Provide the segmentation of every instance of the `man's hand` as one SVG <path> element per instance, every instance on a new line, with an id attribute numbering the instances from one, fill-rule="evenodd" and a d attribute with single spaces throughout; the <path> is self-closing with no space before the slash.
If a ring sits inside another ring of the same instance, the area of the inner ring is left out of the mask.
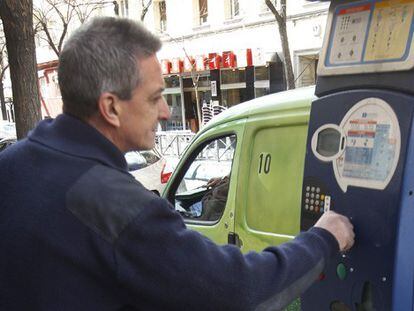
<path id="1" fill-rule="evenodd" d="M 332 211 L 327 211 L 329 212 L 325 212 L 315 225 L 315 227 L 319 227 L 328 230 L 332 234 L 333 234 L 338 242 L 341 252 L 349 250 L 353 246 L 354 242 L 355 235 L 353 230 L 353 226 L 347 217 L 336 213 Z"/>
<path id="2" fill-rule="evenodd" d="M 222 181 L 223 181 L 227 178 L 229 177 L 227 175 L 223 177 L 212 178 L 209 180 L 205 186 L 205 187 L 210 188 L 210 187 L 214 187 Z"/>

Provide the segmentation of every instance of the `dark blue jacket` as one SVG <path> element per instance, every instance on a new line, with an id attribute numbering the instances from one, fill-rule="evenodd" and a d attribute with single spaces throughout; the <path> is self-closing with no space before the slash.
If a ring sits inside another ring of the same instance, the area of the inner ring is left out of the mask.
<path id="1" fill-rule="evenodd" d="M 61 115 L 55 120 L 44 121 L 25 139 L 0 154 L 0 311 L 47 310 L 55 311 L 68 310 L 255 310 L 275 310 L 287 303 L 318 277 L 330 257 L 339 250 L 334 236 L 322 229 L 315 228 L 298 236 L 295 240 L 280 247 L 271 247 L 262 252 L 243 255 L 236 246 L 218 246 L 198 233 L 187 229 L 180 215 L 173 210 L 167 201 L 147 190 L 128 173 L 123 155 L 113 144 L 92 127 L 67 115 Z"/>

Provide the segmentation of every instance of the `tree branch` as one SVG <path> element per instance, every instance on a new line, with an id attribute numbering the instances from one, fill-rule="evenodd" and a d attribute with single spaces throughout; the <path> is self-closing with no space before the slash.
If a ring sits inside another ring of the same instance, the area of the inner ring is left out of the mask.
<path id="1" fill-rule="evenodd" d="M 58 57 L 59 57 L 59 51 L 55 44 L 51 35 L 48 27 L 47 24 L 41 21 L 40 23 L 43 31 L 45 33 L 46 37 L 46 41 L 47 41 L 49 45 Z"/>
<path id="2" fill-rule="evenodd" d="M 295 88 L 295 83 L 291 58 L 287 31 L 286 22 L 286 0 L 280 0 L 281 8 L 279 13 L 276 9 L 271 0 L 265 0 L 265 2 L 268 7 L 273 14 L 275 18 L 278 25 L 279 34 L 281 42 L 283 54 L 283 61 L 285 76 L 285 78 L 287 89 L 291 89 Z"/>
<path id="3" fill-rule="evenodd" d="M 63 30 L 60 37 L 58 45 L 58 49 L 59 53 L 58 58 L 62 49 L 64 39 L 67 33 L 68 25 L 67 23 L 63 25 Z"/>
<path id="4" fill-rule="evenodd" d="M 35 28 L 41 28 L 49 45 L 56 55 L 59 56 L 61 50 L 62 50 L 65 39 L 68 33 L 69 26 L 76 15 L 80 22 L 83 23 L 91 16 L 92 12 L 102 7 L 109 0 L 103 1 L 104 0 L 92 1 L 88 0 L 84 1 L 80 0 L 44 0 L 43 4 L 47 4 L 33 9 L 33 14 L 39 25 Z M 58 26 L 56 30 L 49 26 L 54 23 Z"/>
<path id="5" fill-rule="evenodd" d="M 275 18 L 278 23 L 278 24 L 286 22 L 284 18 L 287 16 L 284 13 L 282 17 L 282 14 L 278 12 L 274 5 L 271 1 L 272 0 L 265 0 L 265 2 L 270 11 L 272 12 Z M 286 4 L 284 6 L 286 9 Z M 281 1 L 284 2 L 286 1 Z"/>
<path id="6" fill-rule="evenodd" d="M 143 21 L 145 17 L 145 16 L 147 13 L 151 4 L 152 4 L 152 0 L 147 0 L 149 1 L 145 4 L 144 5 L 144 0 L 141 0 L 141 4 L 142 8 L 141 13 L 141 21 Z"/>
<path id="7" fill-rule="evenodd" d="M 2 81 L 4 77 L 4 75 L 9 66 L 9 64 L 8 64 L 1 70 L 0 75 L 0 81 Z"/>

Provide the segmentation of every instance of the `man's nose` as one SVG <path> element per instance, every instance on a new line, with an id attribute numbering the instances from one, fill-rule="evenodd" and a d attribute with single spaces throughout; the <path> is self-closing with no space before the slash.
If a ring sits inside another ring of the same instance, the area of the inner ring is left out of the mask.
<path id="1" fill-rule="evenodd" d="M 159 120 L 167 120 L 171 117 L 171 113 L 168 105 L 164 97 L 163 97 L 160 105 L 159 116 Z"/>

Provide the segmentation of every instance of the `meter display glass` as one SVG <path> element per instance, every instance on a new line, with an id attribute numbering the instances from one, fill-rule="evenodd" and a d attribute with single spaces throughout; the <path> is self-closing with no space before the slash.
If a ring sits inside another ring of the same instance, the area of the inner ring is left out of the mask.
<path id="1" fill-rule="evenodd" d="M 337 154 L 339 150 L 340 144 L 341 134 L 338 130 L 331 128 L 327 128 L 319 132 L 318 137 L 316 151 L 321 155 L 325 157 L 331 157 Z"/>
<path id="2" fill-rule="evenodd" d="M 375 189 L 384 189 L 391 179 L 397 166 L 400 150 L 400 131 L 397 118 L 392 108 L 383 100 L 379 98 L 365 98 L 357 103 L 350 109 L 341 122 L 340 127 L 346 136 L 346 142 L 344 152 L 333 162 L 336 179 L 344 193 L 349 185 Z"/>

